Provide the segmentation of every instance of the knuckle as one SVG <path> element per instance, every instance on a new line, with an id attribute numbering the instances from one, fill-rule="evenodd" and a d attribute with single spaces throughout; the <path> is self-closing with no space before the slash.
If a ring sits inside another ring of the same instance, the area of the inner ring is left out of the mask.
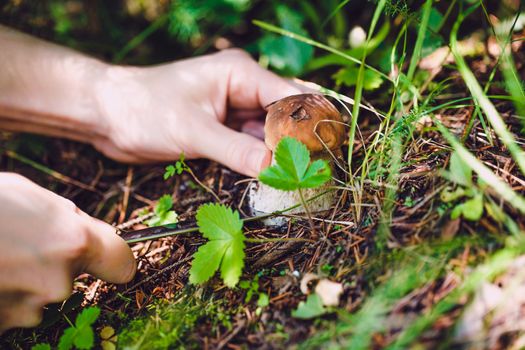
<path id="1" fill-rule="evenodd" d="M 66 299 L 71 295 L 72 291 L 72 283 L 70 279 L 66 275 L 66 273 L 64 273 L 59 281 L 56 281 L 51 288 L 46 291 L 42 293 L 37 304 L 42 307 L 48 304 L 53 303 L 64 301 Z"/>
<path id="2" fill-rule="evenodd" d="M 88 254 L 91 242 L 90 233 L 87 228 L 82 228 L 80 229 L 76 228 L 76 234 L 72 236 L 70 241 L 67 247 L 67 251 L 65 252 L 66 260 L 73 261 L 78 260 Z"/>
<path id="3" fill-rule="evenodd" d="M 245 145 L 243 141 L 237 138 L 231 140 L 226 148 L 226 158 L 229 164 L 239 164 L 242 168 L 248 163 L 250 155 L 250 149 Z"/>

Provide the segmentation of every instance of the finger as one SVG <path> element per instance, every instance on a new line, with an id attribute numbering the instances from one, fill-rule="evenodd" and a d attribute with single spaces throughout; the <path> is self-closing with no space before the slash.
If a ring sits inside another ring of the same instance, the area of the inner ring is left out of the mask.
<path id="1" fill-rule="evenodd" d="M 265 118 L 266 112 L 261 108 L 257 108 L 259 109 L 233 109 L 228 112 L 228 120 L 232 119 L 239 120 L 263 119 Z"/>
<path id="2" fill-rule="evenodd" d="M 90 243 L 84 262 L 85 272 L 89 273 L 96 277 L 109 282 L 118 283 L 125 283 L 130 281 L 133 277 L 136 271 L 136 262 L 132 253 L 126 242 L 119 236 L 115 233 L 115 229 L 111 226 L 99 220 L 90 217 L 86 217 L 87 226 Z"/>
<path id="3" fill-rule="evenodd" d="M 34 327 L 41 323 L 43 312 L 42 308 L 36 306 L 26 300 L 23 300 L 8 307 L 4 307 L 0 308 L 0 333 L 1 333 L 11 328 L 25 328 Z"/>
<path id="4" fill-rule="evenodd" d="M 137 154 L 124 151 L 120 150 L 115 144 L 110 141 L 105 139 L 101 141 L 98 140 L 93 143 L 93 145 L 98 151 L 102 153 L 109 158 L 125 163 L 130 164 L 142 164 L 151 163 L 151 162 L 164 160 L 166 159 L 153 159 L 141 157 L 137 156 Z"/>
<path id="5" fill-rule="evenodd" d="M 247 121 L 242 125 L 241 130 L 242 132 L 255 137 L 261 140 L 265 139 L 264 138 L 264 123 L 260 121 Z"/>
<path id="6" fill-rule="evenodd" d="M 220 53 L 224 57 L 230 60 L 231 64 L 229 68 L 228 90 L 229 105 L 234 108 L 254 109 L 264 107 L 277 100 L 287 96 L 302 93 L 301 88 L 297 85 L 259 66 L 249 55 L 242 51 L 236 50 L 226 50 Z"/>
<path id="7" fill-rule="evenodd" d="M 239 132 L 237 132 L 219 123 L 214 124 L 202 129 L 198 139 L 195 143 L 195 148 L 199 156 L 212 159 L 225 165 L 235 171 L 252 177 L 256 177 L 262 168 L 269 164 L 271 157 L 271 153 L 263 142 L 252 136 Z"/>

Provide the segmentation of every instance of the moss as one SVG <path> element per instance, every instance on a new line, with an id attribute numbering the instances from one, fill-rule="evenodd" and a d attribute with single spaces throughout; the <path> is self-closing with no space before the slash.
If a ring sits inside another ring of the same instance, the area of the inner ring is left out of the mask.
<path id="1" fill-rule="evenodd" d="M 200 298 L 190 291 L 185 291 L 173 300 L 158 300 L 151 305 L 147 314 L 131 321 L 120 333 L 118 337 L 119 348 L 126 349 L 198 349 L 202 347 L 202 341 L 194 335 L 198 334 L 196 328 L 204 326 L 211 332 L 219 327 L 230 329 L 232 326 L 231 319 L 238 311 L 236 307 L 227 306 L 225 300 L 219 300 Z"/>

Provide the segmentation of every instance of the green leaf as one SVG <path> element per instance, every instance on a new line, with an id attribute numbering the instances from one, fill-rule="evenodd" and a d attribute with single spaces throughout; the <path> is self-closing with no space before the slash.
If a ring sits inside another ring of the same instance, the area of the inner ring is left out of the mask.
<path id="1" fill-rule="evenodd" d="M 464 205 L 463 203 L 455 206 L 451 213 L 451 219 L 454 220 L 458 218 L 462 215 L 463 209 L 463 205 Z"/>
<path id="2" fill-rule="evenodd" d="M 74 346 L 79 349 L 90 349 L 93 347 L 94 339 L 94 334 L 91 326 L 98 318 L 100 314 L 100 309 L 97 307 L 87 307 L 77 316 L 74 327 L 70 327 L 65 330 L 59 341 L 58 348 L 60 350 L 69 350 Z"/>
<path id="3" fill-rule="evenodd" d="M 332 76 L 336 81 L 336 85 L 344 85 L 350 87 L 357 85 L 357 79 L 359 70 L 359 66 L 353 64 L 341 69 Z M 363 86 L 364 90 L 374 90 L 380 87 L 384 81 L 379 74 L 369 69 L 365 69 L 364 73 Z"/>
<path id="4" fill-rule="evenodd" d="M 166 194 L 161 197 L 156 205 L 154 210 L 156 214 L 162 214 L 167 212 L 172 208 L 173 204 L 173 200 L 171 196 L 171 195 Z"/>
<path id="5" fill-rule="evenodd" d="M 58 346 L 58 350 L 69 350 L 73 347 L 74 337 L 76 333 L 76 329 L 72 327 L 70 327 L 66 329 L 62 335 L 59 340 Z"/>
<path id="6" fill-rule="evenodd" d="M 165 168 L 165 172 L 163 176 L 164 180 L 166 180 L 171 177 L 174 176 L 176 170 L 174 165 L 169 165 Z"/>
<path id="7" fill-rule="evenodd" d="M 300 188 L 314 188 L 319 186 L 327 182 L 331 177 L 331 168 L 325 160 L 316 160 L 310 165 L 305 174 L 300 184 Z"/>
<path id="8" fill-rule="evenodd" d="M 274 156 L 277 164 L 263 170 L 259 175 L 259 180 L 264 183 L 276 189 L 287 191 L 297 190 L 299 188 L 312 188 L 320 186 L 329 180 L 331 176 L 331 170 L 327 162 L 323 160 L 317 160 L 310 164 L 310 153 L 304 144 L 293 138 L 285 137 L 279 143 L 276 148 Z"/>
<path id="9" fill-rule="evenodd" d="M 309 319 L 317 317 L 322 315 L 326 313 L 327 309 L 323 305 L 321 299 L 318 295 L 314 293 L 315 294 L 310 294 L 307 298 L 306 302 L 300 302 L 296 310 L 292 311 L 292 317 L 303 319 Z"/>
<path id="10" fill-rule="evenodd" d="M 279 167 L 275 166 L 271 166 L 266 168 L 261 171 L 258 177 L 260 181 L 274 188 L 285 191 L 292 191 L 298 189 L 298 182 L 290 175 L 286 173 Z"/>
<path id="11" fill-rule="evenodd" d="M 451 191 L 450 188 L 446 188 L 441 192 L 440 197 L 442 201 L 446 203 L 454 201 L 464 196 L 465 196 L 465 191 L 462 187 L 458 187 L 453 191 Z"/>
<path id="12" fill-rule="evenodd" d="M 483 195 L 480 193 L 473 198 L 463 203 L 463 208 L 462 212 L 465 219 L 472 221 L 478 221 L 481 217 L 483 213 Z"/>
<path id="13" fill-rule="evenodd" d="M 244 250 L 245 246 L 244 241 L 244 236 L 241 235 L 242 239 L 234 239 L 224 253 L 222 262 L 221 267 L 221 276 L 223 280 L 226 285 L 232 288 L 237 284 L 242 273 L 244 265 L 244 261 L 245 255 Z"/>
<path id="14" fill-rule="evenodd" d="M 190 282 L 194 284 L 203 283 L 213 276 L 216 271 L 220 268 L 221 276 L 225 284 L 230 287 L 234 287 L 238 282 L 244 266 L 244 236 L 242 232 L 243 223 L 237 211 L 233 211 L 225 206 L 217 204 L 205 204 L 198 209 L 196 217 L 199 229 L 203 236 L 209 239 L 209 242 L 200 247 L 194 257 L 190 271 Z"/>
<path id="15" fill-rule="evenodd" d="M 259 296 L 257 303 L 258 306 L 260 307 L 264 307 L 268 306 L 270 302 L 268 294 L 264 293 L 260 293 Z"/>
<path id="16" fill-rule="evenodd" d="M 459 156 L 455 150 L 451 155 L 450 162 L 450 166 L 451 180 L 459 184 L 464 186 L 468 186 L 472 185 L 472 170 Z"/>
<path id="17" fill-rule="evenodd" d="M 190 283 L 195 284 L 200 284 L 209 280 L 215 273 L 219 267 L 222 260 L 222 258 L 227 247 L 227 243 L 219 240 L 211 241 L 201 246 L 194 255 L 194 257 L 190 271 Z"/>
<path id="18" fill-rule="evenodd" d="M 91 327 L 92 326 L 85 325 L 84 326 L 78 329 L 75 335 L 74 340 L 74 344 L 77 349 L 90 349 L 93 347 L 94 343 L 94 333 Z"/>
<path id="19" fill-rule="evenodd" d="M 312 46 L 285 36 L 280 36 L 273 34 L 265 34 L 262 39 L 258 42 L 259 51 L 269 62 L 269 64 L 284 74 L 294 76 L 302 73 L 306 65 L 311 59 L 313 55 L 313 50 Z M 302 35 L 308 35 L 302 25 L 303 19 L 299 13 L 284 5 L 281 4 L 276 6 L 276 15 L 280 28 Z"/>
<path id="20" fill-rule="evenodd" d="M 98 318 L 100 314 L 100 308 L 96 307 L 89 307 L 82 310 L 82 311 L 77 317 L 75 323 L 75 324 L 77 328 L 84 326 L 91 326 Z"/>
<path id="21" fill-rule="evenodd" d="M 275 159 L 277 163 L 285 173 L 289 175 L 298 182 L 302 179 L 308 167 L 310 160 L 310 155 L 306 146 L 295 139 L 288 137 L 284 137 L 278 144 L 275 151 Z"/>
<path id="22" fill-rule="evenodd" d="M 41 344 L 37 344 L 33 346 L 32 346 L 31 350 L 51 350 L 51 348 L 50 344 L 46 343 L 39 343 Z"/>

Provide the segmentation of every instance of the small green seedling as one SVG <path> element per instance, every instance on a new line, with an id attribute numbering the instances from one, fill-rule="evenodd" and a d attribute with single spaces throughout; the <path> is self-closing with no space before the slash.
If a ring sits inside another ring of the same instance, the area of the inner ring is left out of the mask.
<path id="1" fill-rule="evenodd" d="M 171 225 L 175 225 L 178 221 L 178 216 L 174 210 L 171 210 L 173 206 L 173 200 L 171 196 L 166 194 L 161 197 L 156 205 L 154 209 L 154 216 L 145 223 L 150 227 L 154 226 Z"/>
<path id="2" fill-rule="evenodd" d="M 297 309 L 292 311 L 292 317 L 303 319 L 310 319 L 315 318 L 324 314 L 330 311 L 323 304 L 321 299 L 319 295 L 314 292 L 307 297 L 306 301 L 301 301 L 298 306 Z"/>
<path id="3" fill-rule="evenodd" d="M 461 216 L 470 221 L 478 221 L 481 217 L 483 213 L 484 203 L 483 191 L 474 182 L 472 178 L 472 170 L 459 156 L 455 151 L 451 155 L 449 171 L 444 175 L 459 186 L 453 190 L 449 188 L 445 189 L 441 194 L 441 198 L 443 202 L 447 203 L 459 200 L 459 199 L 466 198 L 463 202 L 455 205 L 451 213 L 451 218 L 456 219 Z"/>
<path id="4" fill-rule="evenodd" d="M 78 349 L 91 349 L 94 344 L 94 333 L 92 326 L 98 318 L 100 314 L 100 309 L 97 307 L 87 307 L 76 318 L 75 324 L 65 330 L 59 341 L 58 350 L 68 350 L 74 347 Z"/>
<path id="5" fill-rule="evenodd" d="M 184 153 L 181 153 L 179 160 L 173 165 L 169 165 L 165 168 L 164 179 L 165 180 L 169 179 L 169 178 L 174 176 L 175 174 L 179 175 L 183 173 L 184 171 L 188 171 L 190 168 L 186 165 L 185 161 L 185 157 Z"/>
<path id="6" fill-rule="evenodd" d="M 215 204 L 205 204 L 200 207 L 197 212 L 196 217 L 200 232 L 209 240 L 206 244 L 202 245 L 195 254 L 190 271 L 190 282 L 193 284 L 200 284 L 207 281 L 220 269 L 221 276 L 225 284 L 229 287 L 233 288 L 239 281 L 244 265 L 244 259 L 245 237 L 242 230 L 243 226 L 243 222 L 240 218 L 239 213 L 223 205 Z"/>
<path id="7" fill-rule="evenodd" d="M 313 188 L 321 186 L 331 178 L 331 171 L 330 167 L 326 161 L 321 159 L 310 163 L 310 153 L 305 145 L 293 138 L 289 137 L 285 137 L 278 144 L 275 151 L 275 159 L 277 164 L 264 169 L 259 175 L 259 180 L 267 185 L 280 190 L 289 191 L 297 190 L 307 188 Z"/>
<path id="8" fill-rule="evenodd" d="M 259 292 L 259 275 L 257 274 L 252 281 L 244 280 L 239 283 L 239 287 L 246 290 L 245 303 L 249 303 L 254 295 L 258 295 L 256 315 L 260 315 L 264 307 L 268 306 L 270 301 L 268 294 L 263 292 Z"/>

